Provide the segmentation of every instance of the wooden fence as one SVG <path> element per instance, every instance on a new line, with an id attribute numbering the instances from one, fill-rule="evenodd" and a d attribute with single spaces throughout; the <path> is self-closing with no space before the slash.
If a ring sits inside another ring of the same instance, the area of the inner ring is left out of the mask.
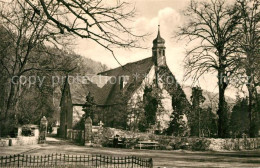
<path id="1" fill-rule="evenodd" d="M 64 167 L 80 167 L 103 168 L 151 168 L 153 167 L 153 163 L 152 159 L 144 159 L 133 156 L 125 157 L 117 157 L 97 155 L 70 155 L 62 154 L 40 155 L 42 156 L 31 155 L 17 154 L 19 155 L 2 156 L 1 158 L 0 167 L 55 167 L 59 166 Z"/>

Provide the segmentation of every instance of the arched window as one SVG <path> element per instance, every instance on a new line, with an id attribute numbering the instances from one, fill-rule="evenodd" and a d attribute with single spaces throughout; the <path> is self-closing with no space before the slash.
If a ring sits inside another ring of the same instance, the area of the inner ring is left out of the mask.
<path id="1" fill-rule="evenodd" d="M 120 90 L 122 90 L 124 86 L 124 77 L 121 76 L 120 79 Z"/>

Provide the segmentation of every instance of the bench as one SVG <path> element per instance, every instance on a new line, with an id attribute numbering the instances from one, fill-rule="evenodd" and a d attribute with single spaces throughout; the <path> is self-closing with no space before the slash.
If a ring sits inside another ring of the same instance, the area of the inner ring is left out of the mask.
<path id="1" fill-rule="evenodd" d="M 160 146 L 157 144 L 160 144 L 156 141 L 138 141 L 138 145 L 139 149 L 150 147 L 153 149 L 156 149 Z"/>

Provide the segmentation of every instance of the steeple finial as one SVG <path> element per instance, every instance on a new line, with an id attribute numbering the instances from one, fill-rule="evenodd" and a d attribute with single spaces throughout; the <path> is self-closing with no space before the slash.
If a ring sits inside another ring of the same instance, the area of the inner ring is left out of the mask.
<path id="1" fill-rule="evenodd" d="M 164 44 L 165 42 L 165 40 L 161 37 L 160 32 L 160 24 L 158 24 L 158 33 L 156 39 L 153 40 L 153 44 L 157 45 L 160 44 Z"/>
<path id="2" fill-rule="evenodd" d="M 158 24 L 158 33 L 157 37 L 160 37 L 160 24 Z"/>

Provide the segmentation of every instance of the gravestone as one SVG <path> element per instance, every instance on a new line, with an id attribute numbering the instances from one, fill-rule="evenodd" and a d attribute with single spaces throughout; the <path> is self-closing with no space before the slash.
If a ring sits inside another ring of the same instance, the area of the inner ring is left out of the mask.
<path id="1" fill-rule="evenodd" d="M 104 124 L 101 120 L 98 125 L 101 127 L 99 128 L 102 128 Z"/>

